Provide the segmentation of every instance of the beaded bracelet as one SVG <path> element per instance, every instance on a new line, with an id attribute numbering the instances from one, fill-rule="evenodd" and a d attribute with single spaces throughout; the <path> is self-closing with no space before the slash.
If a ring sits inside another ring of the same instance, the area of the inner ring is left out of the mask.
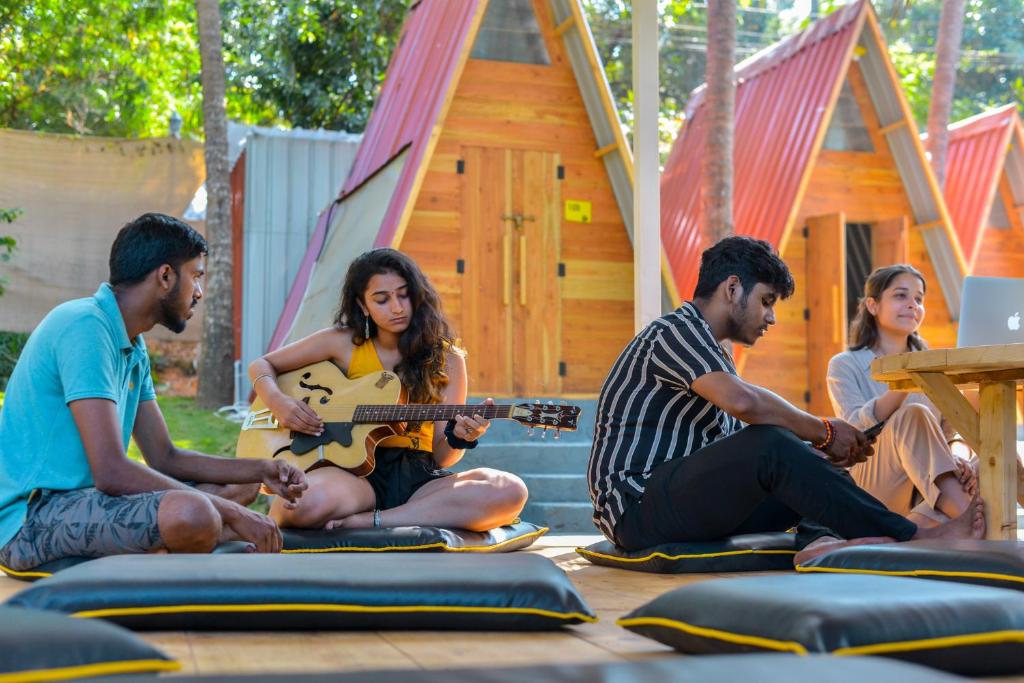
<path id="1" fill-rule="evenodd" d="M 827 418 L 821 418 L 826 430 L 826 435 L 824 441 L 817 443 L 812 443 L 812 447 L 818 450 L 825 451 L 833 444 L 835 437 L 835 431 L 833 426 Z"/>
<path id="2" fill-rule="evenodd" d="M 454 430 L 456 423 L 454 419 L 447 421 L 444 431 L 444 434 L 449 445 L 453 449 L 459 450 L 472 449 L 477 447 L 479 441 L 470 441 L 464 440 L 454 435 Z"/>

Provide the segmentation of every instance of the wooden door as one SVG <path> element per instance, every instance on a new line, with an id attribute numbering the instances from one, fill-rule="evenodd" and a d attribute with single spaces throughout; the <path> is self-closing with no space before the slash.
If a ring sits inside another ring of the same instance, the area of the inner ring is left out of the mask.
<path id="1" fill-rule="evenodd" d="M 558 274 L 561 215 L 559 211 L 558 155 L 550 152 L 479 147 L 467 147 L 462 149 L 463 173 L 461 186 L 463 275 L 461 336 L 470 355 L 467 360 L 471 392 L 510 396 L 558 395 L 561 388 L 559 369 L 561 345 L 561 295 Z"/>
<path id="2" fill-rule="evenodd" d="M 845 220 L 842 213 L 808 219 L 807 266 L 807 327 L 809 412 L 818 415 L 832 415 L 833 411 L 827 390 L 827 367 L 831 358 L 846 348 L 847 341 L 846 318 L 846 259 Z"/>

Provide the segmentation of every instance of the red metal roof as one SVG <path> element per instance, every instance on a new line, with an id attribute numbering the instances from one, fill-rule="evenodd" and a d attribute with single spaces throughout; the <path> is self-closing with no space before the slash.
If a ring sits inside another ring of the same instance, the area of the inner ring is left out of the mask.
<path id="1" fill-rule="evenodd" d="M 945 185 L 943 191 L 953 224 L 968 263 L 973 265 L 980 238 L 986 223 L 1015 126 L 1021 124 L 1015 105 L 1011 104 L 953 124 L 949 128 L 949 141 Z"/>
<path id="2" fill-rule="evenodd" d="M 828 15 L 805 30 L 739 64 L 735 70 L 736 80 L 734 148 L 734 233 L 765 239 L 778 248 L 821 127 L 828 124 L 825 120 L 838 79 L 845 75 L 852 44 L 857 40 L 870 4 L 861 0 Z M 695 287 L 702 248 L 701 227 L 703 221 L 701 164 L 706 138 L 704 86 L 695 91 L 688 105 L 686 122 L 671 151 L 661 179 L 661 238 L 677 290 L 683 300 L 690 298 Z"/>
<path id="3" fill-rule="evenodd" d="M 403 147 L 410 145 L 410 154 L 383 221 L 376 246 L 390 246 L 435 125 L 439 122 L 449 89 L 463 53 L 463 48 L 481 0 L 422 0 L 409 11 L 399 41 L 388 68 L 387 75 L 371 115 L 351 171 L 342 191 L 342 197 L 360 185 L 397 155 Z"/>

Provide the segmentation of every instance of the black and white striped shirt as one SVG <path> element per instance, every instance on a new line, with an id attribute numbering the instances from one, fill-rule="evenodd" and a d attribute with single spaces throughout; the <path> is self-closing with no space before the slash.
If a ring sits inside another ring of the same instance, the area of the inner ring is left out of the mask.
<path id="1" fill-rule="evenodd" d="M 711 328 L 695 306 L 688 301 L 677 309 L 653 322 L 628 344 L 616 361 L 603 385 L 598 404 L 595 433 L 588 469 L 588 478 L 596 525 L 609 538 L 629 503 L 642 497 L 646 481 L 654 468 L 674 458 L 683 457 L 742 428 L 742 423 L 690 389 L 692 382 L 711 371 L 737 374 L 731 357 L 714 338 Z"/>

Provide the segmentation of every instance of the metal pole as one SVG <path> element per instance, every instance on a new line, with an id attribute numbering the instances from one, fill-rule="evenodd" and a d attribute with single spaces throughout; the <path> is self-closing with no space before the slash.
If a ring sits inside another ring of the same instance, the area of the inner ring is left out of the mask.
<path id="1" fill-rule="evenodd" d="M 634 199 L 634 319 L 637 332 L 659 316 L 661 311 L 660 225 L 660 191 L 658 135 L 659 101 L 658 13 L 657 0 L 632 0 L 633 87 L 634 103 L 633 115 Z"/>

